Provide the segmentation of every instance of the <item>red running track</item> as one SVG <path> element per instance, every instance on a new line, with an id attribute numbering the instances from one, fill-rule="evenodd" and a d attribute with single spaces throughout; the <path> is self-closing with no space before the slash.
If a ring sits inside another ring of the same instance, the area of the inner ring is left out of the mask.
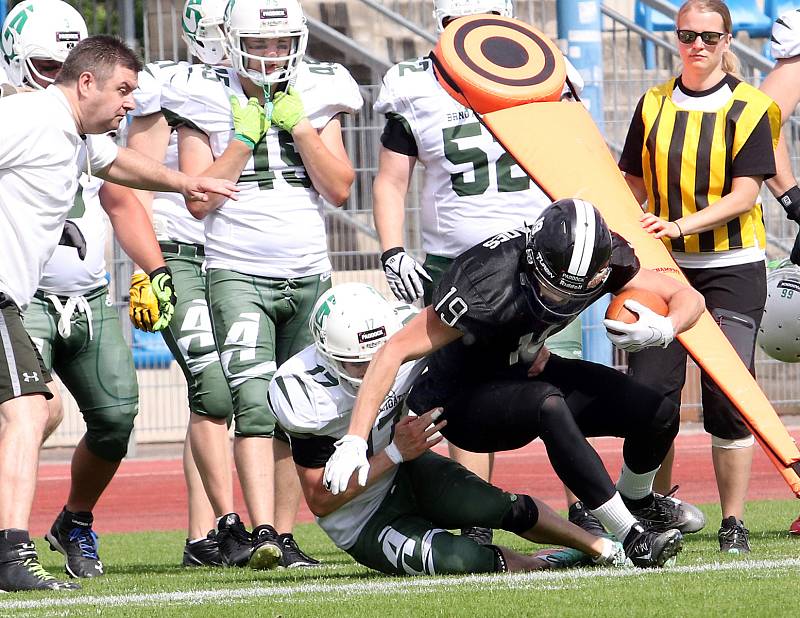
<path id="1" fill-rule="evenodd" d="M 134 460 L 123 463 L 95 510 L 95 528 L 101 532 L 125 532 L 151 530 L 177 530 L 186 526 L 186 493 L 180 459 L 152 460 Z M 543 444 L 538 440 L 520 450 L 498 454 L 496 458 L 494 483 L 506 490 L 538 496 L 555 508 L 564 508 L 563 490 L 548 461 Z M 690 502 L 701 503 L 717 502 L 718 498 L 711 461 L 709 436 L 704 433 L 687 433 L 679 436 L 676 442 L 676 456 L 673 480 L 680 485 L 679 497 Z M 41 536 L 49 527 L 65 501 L 69 486 L 69 464 L 41 463 L 37 491 L 30 529 L 34 535 Z M 748 499 L 785 499 L 793 497 L 790 490 L 763 453 L 758 448 L 754 460 Z M 621 467 L 621 440 L 614 438 L 597 438 L 594 444 L 614 479 Z M 236 508 L 241 513 L 247 513 L 237 483 Z M 301 521 L 312 521 L 313 517 L 303 503 L 299 517 Z M 795 439 L 800 439 L 800 427 L 790 431 Z"/>

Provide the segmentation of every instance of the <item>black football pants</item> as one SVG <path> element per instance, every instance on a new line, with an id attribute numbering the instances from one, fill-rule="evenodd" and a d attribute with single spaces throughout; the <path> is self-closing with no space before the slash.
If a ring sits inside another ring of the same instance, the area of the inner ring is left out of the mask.
<path id="1" fill-rule="evenodd" d="M 623 457 L 627 466 L 635 473 L 646 473 L 660 465 L 679 429 L 679 406 L 614 369 L 590 362 L 563 358 L 552 355 L 542 374 L 528 379 L 525 366 L 514 367 L 506 374 L 481 382 L 463 385 L 461 392 L 443 405 L 447 425 L 441 433 L 456 446 L 473 452 L 491 452 L 516 449 L 540 436 L 545 445 L 552 465 L 562 482 L 589 508 L 596 508 L 613 496 L 615 488 L 597 453 L 587 441 L 585 437 L 614 436 L 624 438 Z"/>

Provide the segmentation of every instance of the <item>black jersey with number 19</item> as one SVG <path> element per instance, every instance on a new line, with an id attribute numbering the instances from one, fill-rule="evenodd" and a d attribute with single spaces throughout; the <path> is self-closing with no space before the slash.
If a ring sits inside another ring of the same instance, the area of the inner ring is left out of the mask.
<path id="1" fill-rule="evenodd" d="M 528 283 L 520 265 L 526 242 L 524 229 L 516 229 L 492 237 L 468 250 L 454 261 L 434 292 L 432 306 L 443 323 L 462 331 L 463 337 L 434 353 L 429 360 L 428 371 L 419 380 L 412 392 L 409 404 L 414 411 L 424 411 L 443 404 L 465 384 L 500 378 L 523 378 L 545 339 L 564 328 L 574 317 L 553 324 L 537 318 L 532 305 L 534 291 Z M 588 306 L 604 294 L 616 292 L 635 276 L 639 269 L 639 262 L 631 246 L 619 235 L 612 233 L 611 275 L 584 304 Z"/>

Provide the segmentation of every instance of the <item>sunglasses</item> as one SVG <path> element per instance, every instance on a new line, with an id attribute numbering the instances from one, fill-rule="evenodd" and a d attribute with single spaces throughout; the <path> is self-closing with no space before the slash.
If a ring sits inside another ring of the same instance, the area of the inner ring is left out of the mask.
<path id="1" fill-rule="evenodd" d="M 704 44 L 709 45 L 716 45 L 720 42 L 721 38 L 727 35 L 727 33 L 723 33 L 710 31 L 698 32 L 690 30 L 677 29 L 677 36 L 679 41 L 684 44 L 692 44 L 697 38 L 699 36 Z"/>

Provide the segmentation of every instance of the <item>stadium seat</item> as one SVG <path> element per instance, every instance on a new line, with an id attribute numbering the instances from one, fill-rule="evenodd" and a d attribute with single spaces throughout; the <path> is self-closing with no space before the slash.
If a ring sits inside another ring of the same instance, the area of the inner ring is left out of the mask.
<path id="1" fill-rule="evenodd" d="M 742 31 L 747 32 L 751 38 L 769 37 L 773 20 L 761 10 L 755 0 L 728 0 L 727 4 L 731 13 L 734 34 Z M 635 20 L 636 24 L 654 32 L 672 31 L 675 27 L 673 19 L 652 8 L 640 0 L 637 0 L 635 10 Z M 791 0 L 765 0 L 774 4 L 791 8 L 792 4 Z M 667 0 L 677 8 L 683 3 L 675 0 Z"/>
<path id="2" fill-rule="evenodd" d="M 166 345 L 161 334 L 144 332 L 137 329 L 132 329 L 133 339 L 131 347 L 136 369 L 161 369 L 168 368 L 173 360 L 173 355 Z"/>

